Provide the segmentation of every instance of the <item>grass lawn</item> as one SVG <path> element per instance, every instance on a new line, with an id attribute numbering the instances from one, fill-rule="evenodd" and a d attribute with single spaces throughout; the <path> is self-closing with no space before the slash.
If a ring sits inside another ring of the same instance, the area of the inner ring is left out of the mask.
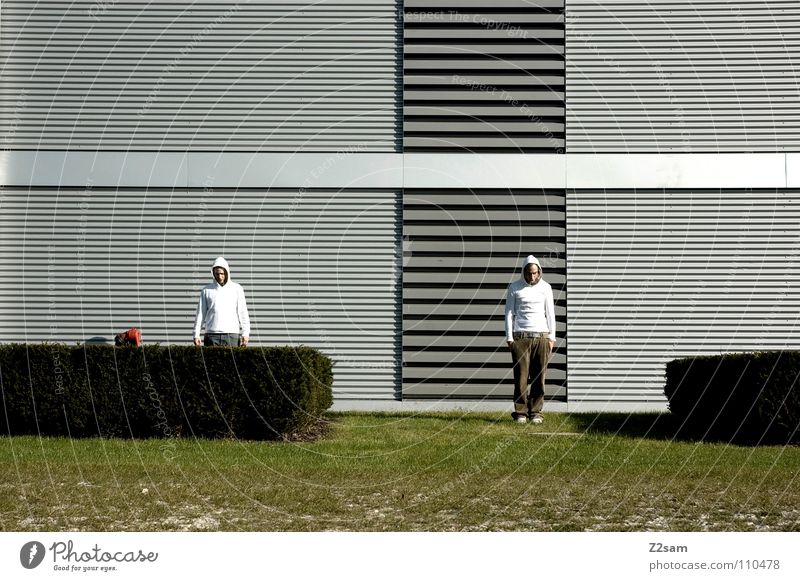
<path id="1" fill-rule="evenodd" d="M 225 440 L 75 440 L 28 437 L 0 438 L 0 529 L 4 531 L 163 531 L 206 530 L 267 531 L 662 531 L 800 531 L 800 447 L 743 447 L 675 440 L 668 414 L 548 414 L 542 426 L 514 424 L 506 414 L 331 414 L 327 437 L 311 442 L 260 442 Z"/>

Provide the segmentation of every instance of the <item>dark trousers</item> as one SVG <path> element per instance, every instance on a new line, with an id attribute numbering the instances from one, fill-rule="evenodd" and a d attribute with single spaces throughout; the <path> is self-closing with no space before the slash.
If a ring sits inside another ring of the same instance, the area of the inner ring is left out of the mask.
<path id="1" fill-rule="evenodd" d="M 544 400 L 544 393 L 546 369 L 550 354 L 550 345 L 547 332 L 528 337 L 519 337 L 515 335 L 511 348 L 514 378 L 514 397 L 515 415 L 520 416 L 529 416 L 542 411 Z M 530 390 L 527 389 L 530 382 Z"/>
<path id="2" fill-rule="evenodd" d="M 207 333 L 204 337 L 204 346 L 208 347 L 211 346 L 239 346 L 240 334 Z"/>

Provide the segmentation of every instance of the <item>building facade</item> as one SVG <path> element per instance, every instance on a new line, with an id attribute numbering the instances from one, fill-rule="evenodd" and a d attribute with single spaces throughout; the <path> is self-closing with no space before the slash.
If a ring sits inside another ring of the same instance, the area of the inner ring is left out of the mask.
<path id="1" fill-rule="evenodd" d="M 800 6 L 791 1 L 625 2 L 618 0 L 412 0 L 164 1 L 0 1 L 0 242 L 5 260 L 0 288 L 0 342 L 106 341 L 129 326 L 141 327 L 145 342 L 189 344 L 197 297 L 216 255 L 225 255 L 248 296 L 255 346 L 304 344 L 317 347 L 335 360 L 334 405 L 339 409 L 510 409 L 511 369 L 503 334 L 504 291 L 526 254 L 536 254 L 555 292 L 559 341 L 548 375 L 548 405 L 554 409 L 664 409 L 664 363 L 678 356 L 800 347 L 798 277 L 800 198 Z"/>

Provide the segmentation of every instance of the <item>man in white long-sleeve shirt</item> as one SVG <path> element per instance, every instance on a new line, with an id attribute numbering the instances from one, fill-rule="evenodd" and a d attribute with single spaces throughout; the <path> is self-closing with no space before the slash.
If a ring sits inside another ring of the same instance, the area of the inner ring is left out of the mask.
<path id="1" fill-rule="evenodd" d="M 541 423 L 543 419 L 542 411 L 544 399 L 545 375 L 548 361 L 556 340 L 556 330 L 554 300 L 551 286 L 542 279 L 542 271 L 538 260 L 532 255 L 528 255 L 523 262 L 521 278 L 508 285 L 505 310 L 505 329 L 507 344 L 511 352 L 514 376 L 514 411 L 511 416 L 518 422 L 524 423 L 529 419 L 534 423 Z M 527 391 L 530 380 L 530 393 Z"/>
<path id="2" fill-rule="evenodd" d="M 202 343 L 206 346 L 222 345 L 233 346 L 247 346 L 250 334 L 250 323 L 243 288 L 238 284 L 230 280 L 230 271 L 228 263 L 223 257 L 218 257 L 212 266 L 213 282 L 205 286 L 201 291 L 194 328 L 194 344 L 200 347 L 201 343 L 200 335 L 201 329 L 205 323 L 205 335 Z"/>

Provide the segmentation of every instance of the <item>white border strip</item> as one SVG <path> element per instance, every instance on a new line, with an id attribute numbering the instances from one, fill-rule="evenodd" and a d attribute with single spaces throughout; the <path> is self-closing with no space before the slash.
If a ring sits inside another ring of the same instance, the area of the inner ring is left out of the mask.
<path id="1" fill-rule="evenodd" d="M 465 581 L 489 580 L 508 567 L 509 555 L 534 555 L 531 577 L 546 579 L 596 579 L 606 575 L 616 581 L 720 579 L 787 581 L 798 579 L 797 532 L 675 532 L 655 530 L 631 531 L 538 533 L 537 509 L 490 505 L 493 486 L 515 484 L 520 491 L 534 490 L 538 478 L 521 471 L 506 475 L 484 470 L 510 443 L 522 459 L 534 459 L 540 447 L 506 437 L 489 456 L 471 458 L 441 481 L 442 488 L 418 490 L 423 499 L 443 495 L 451 486 L 460 490 L 465 480 L 482 484 L 486 496 L 475 499 L 470 511 L 483 511 L 482 525 L 491 531 L 449 532 L 460 523 L 441 516 L 430 525 L 441 532 L 411 532 L 417 525 L 414 517 L 423 501 L 408 498 L 410 520 L 404 520 L 403 503 L 391 485 L 376 481 L 373 490 L 337 488 L 318 475 L 305 486 L 317 486 L 341 498 L 357 502 L 372 490 L 386 494 L 377 504 L 395 512 L 390 519 L 369 522 L 370 527 L 384 532 L 361 532 L 357 527 L 366 527 L 368 520 L 301 522 L 293 529 L 306 527 L 320 532 L 84 532 L 67 530 L 68 526 L 48 525 L 65 530 L 0 533 L 0 574 L 6 579 L 59 579 L 137 581 L 144 579 L 188 578 L 197 581 L 225 579 L 287 579 L 344 578 L 355 581 L 455 578 Z M 224 502 L 209 500 L 198 511 L 226 514 Z M 266 523 L 275 508 L 262 506 L 255 499 L 248 501 Z M 154 505 L 167 485 L 153 481 L 150 495 Z M 661 501 L 656 497 L 631 500 L 647 507 Z M 541 494 L 537 491 L 525 497 L 558 498 L 559 492 Z M 645 466 L 632 468 L 634 474 L 646 478 Z M 511 524 L 527 530 L 523 532 L 504 532 Z M 634 482 L 628 495 L 647 488 Z M 122 523 L 121 529 L 134 529 L 140 523 Z M 629 527 L 648 529 L 644 519 Z M 741 527 L 759 528 L 755 521 L 745 521 Z M 793 523 L 786 516 L 782 526 L 789 531 Z M 593 516 L 602 525 L 604 521 L 603 510 Z M 235 525 L 225 521 L 219 528 L 232 530 Z M 220 490 L 236 493 L 228 483 Z M 188 523 L 187 529 L 203 529 Z"/>
<path id="2" fill-rule="evenodd" d="M 800 187 L 800 154 L 518 154 L 412 154 L 366 153 L 354 150 L 330 153 L 151 153 L 144 152 L 0 151 L 0 185 L 22 187 L 42 186 L 57 187 L 84 187 L 88 185 L 114 187 L 161 187 L 368 188 L 550 188 L 554 189 L 615 188 L 773 188 Z"/>

